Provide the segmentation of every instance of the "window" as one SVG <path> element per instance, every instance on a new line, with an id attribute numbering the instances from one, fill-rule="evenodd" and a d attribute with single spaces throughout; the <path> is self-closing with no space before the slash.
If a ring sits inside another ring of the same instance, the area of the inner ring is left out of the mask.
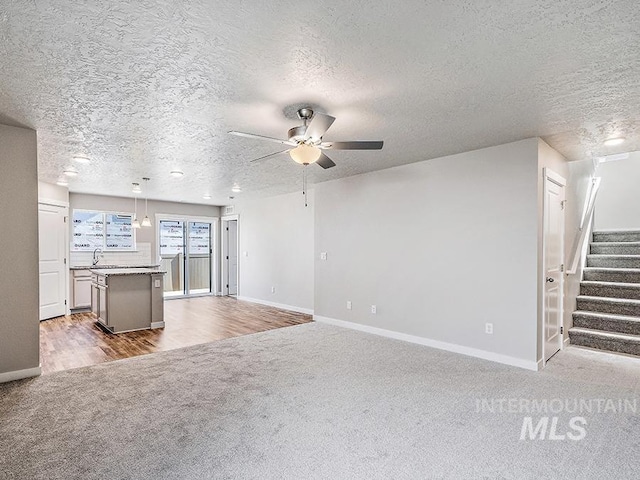
<path id="1" fill-rule="evenodd" d="M 73 237 L 71 251 L 92 251 L 99 248 L 105 251 L 130 251 L 135 250 L 135 238 L 132 226 L 132 213 L 118 213 L 80 210 L 73 210 Z"/>

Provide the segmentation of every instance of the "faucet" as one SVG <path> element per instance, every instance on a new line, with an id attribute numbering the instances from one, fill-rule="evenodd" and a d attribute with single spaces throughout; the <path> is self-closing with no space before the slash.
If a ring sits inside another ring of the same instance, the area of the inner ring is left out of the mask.
<path id="1" fill-rule="evenodd" d="M 100 248 L 96 248 L 93 252 L 93 266 L 97 265 L 102 254 L 102 249 Z"/>

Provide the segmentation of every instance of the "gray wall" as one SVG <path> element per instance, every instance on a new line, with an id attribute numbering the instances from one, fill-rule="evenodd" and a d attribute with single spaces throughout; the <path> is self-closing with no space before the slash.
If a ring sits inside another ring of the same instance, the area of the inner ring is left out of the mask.
<path id="1" fill-rule="evenodd" d="M 315 314 L 509 356 L 530 362 L 537 361 L 538 309 L 538 191 L 539 185 L 538 138 L 518 142 L 333 181 L 316 185 L 315 210 Z M 494 335 L 484 334 L 485 322 L 494 323 Z M 320 252 L 327 252 L 327 261 L 319 260 Z M 353 310 L 346 310 L 346 300 L 352 301 Z M 377 315 L 370 312 L 371 304 L 377 305 Z"/>
<path id="2" fill-rule="evenodd" d="M 152 259 L 156 259 L 156 246 L 157 240 L 155 214 L 185 215 L 213 217 L 219 217 L 221 208 L 214 206 L 182 203 L 148 200 L 148 214 L 153 226 L 149 228 L 142 228 L 136 231 L 136 241 L 150 243 Z M 104 196 L 74 193 L 70 193 L 70 216 L 73 209 L 80 209 L 106 211 L 133 212 L 134 208 L 134 198 Z M 145 204 L 144 199 L 138 199 L 138 218 L 141 222 L 145 214 Z"/>
<path id="3" fill-rule="evenodd" d="M 640 189 L 638 185 L 640 177 L 640 152 L 632 152 L 628 159 L 602 163 L 598 166 L 597 175 L 602 179 L 595 207 L 594 230 L 620 229 L 640 229 Z"/>
<path id="4" fill-rule="evenodd" d="M 314 282 L 314 192 L 309 190 L 309 206 L 305 207 L 301 192 L 248 202 L 236 205 L 235 211 L 239 214 L 239 236 L 240 240 L 239 265 L 240 296 L 307 310 L 313 310 Z M 276 287 L 276 293 L 271 293 L 271 286 Z"/>
<path id="5" fill-rule="evenodd" d="M 38 224 L 37 141 L 36 132 L 32 130 L 0 125 L 0 166 L 2 173 L 0 177 L 0 223 L 5 225 L 4 233 L 0 237 L 0 290 L 2 298 L 0 302 L 0 374 L 10 372 L 36 368 L 39 366 L 39 303 Z"/>

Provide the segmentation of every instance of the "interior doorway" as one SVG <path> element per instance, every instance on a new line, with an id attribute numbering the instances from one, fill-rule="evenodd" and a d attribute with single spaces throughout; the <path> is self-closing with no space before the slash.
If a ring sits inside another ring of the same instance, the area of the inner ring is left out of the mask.
<path id="1" fill-rule="evenodd" d="M 68 277 L 66 261 L 68 244 L 67 240 L 68 236 L 67 230 L 68 206 L 39 203 L 38 208 L 39 242 L 39 294 L 40 300 L 39 319 L 43 320 L 65 315 L 67 311 L 67 293 Z"/>
<path id="2" fill-rule="evenodd" d="M 238 295 L 239 265 L 239 238 L 238 215 L 222 217 L 222 295 Z"/>
<path id="3" fill-rule="evenodd" d="M 564 264 L 564 222 L 565 218 L 564 205 L 566 179 L 545 167 L 544 172 L 543 244 L 543 348 L 543 362 L 545 363 L 563 347 L 563 328 Z"/>

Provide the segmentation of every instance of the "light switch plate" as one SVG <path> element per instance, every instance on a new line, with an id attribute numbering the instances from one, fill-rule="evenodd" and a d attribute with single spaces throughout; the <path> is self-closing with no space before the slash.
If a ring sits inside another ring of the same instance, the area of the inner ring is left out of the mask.
<path id="1" fill-rule="evenodd" d="M 320 255 L 320 259 L 323 260 L 327 260 L 327 252 L 321 252 Z"/>
<path id="2" fill-rule="evenodd" d="M 160 285 L 161 283 L 160 279 L 155 279 L 154 283 L 154 287 L 156 288 L 160 288 Z"/>

